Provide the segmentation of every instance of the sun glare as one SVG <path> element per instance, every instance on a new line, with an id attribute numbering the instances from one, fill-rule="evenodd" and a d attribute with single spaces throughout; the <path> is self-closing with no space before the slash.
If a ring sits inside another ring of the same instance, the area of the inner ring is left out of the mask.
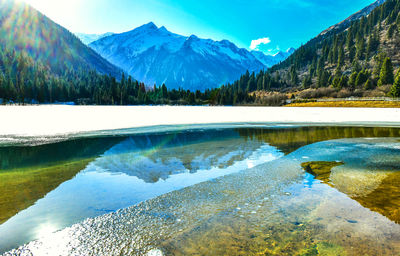
<path id="1" fill-rule="evenodd" d="M 65 16 L 65 13 L 71 13 L 77 10 L 77 8 L 81 2 L 79 1 L 81 0 L 15 0 L 17 1 L 26 3 L 48 16 L 53 17 L 53 18 L 59 16 Z"/>
<path id="2" fill-rule="evenodd" d="M 56 231 L 57 231 L 57 227 L 54 225 L 50 223 L 44 223 L 37 228 L 36 233 L 38 238 L 42 238 L 47 236 L 51 234 Z"/>

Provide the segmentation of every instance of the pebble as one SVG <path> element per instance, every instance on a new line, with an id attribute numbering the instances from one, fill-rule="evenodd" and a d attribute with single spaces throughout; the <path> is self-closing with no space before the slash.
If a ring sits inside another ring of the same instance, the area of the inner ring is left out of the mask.
<path id="1" fill-rule="evenodd" d="M 162 256 L 164 255 L 162 251 L 158 249 L 154 249 L 150 250 L 147 254 L 147 256 Z"/>

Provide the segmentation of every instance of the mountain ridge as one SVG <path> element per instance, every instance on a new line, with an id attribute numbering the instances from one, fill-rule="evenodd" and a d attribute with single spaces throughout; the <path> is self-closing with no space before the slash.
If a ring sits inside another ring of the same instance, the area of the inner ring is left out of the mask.
<path id="1" fill-rule="evenodd" d="M 289 48 L 286 52 L 280 51 L 273 55 L 268 55 L 261 51 L 258 51 L 254 50 L 250 52 L 257 58 L 268 68 L 269 68 L 278 63 L 283 61 L 289 57 L 289 56 L 295 52 L 295 49 L 293 48 Z"/>
<path id="2" fill-rule="evenodd" d="M 256 56 L 245 48 L 239 48 L 233 43 L 227 40 L 215 41 L 211 39 L 201 39 L 195 35 L 183 36 L 169 31 L 163 26 L 158 28 L 152 21 L 132 30 L 102 38 L 89 44 L 89 46 L 110 62 L 126 71 L 130 75 L 149 85 L 156 84 L 166 84 L 168 88 L 180 88 L 203 91 L 209 88 L 216 88 L 225 83 L 239 78 L 239 74 L 246 71 L 257 72 L 284 60 L 285 56 L 268 56 L 263 53 Z"/>
<path id="3" fill-rule="evenodd" d="M 77 67 L 84 69 L 95 70 L 100 73 L 112 75 L 117 77 L 121 74 L 121 70 L 110 63 L 90 48 L 85 45 L 69 31 L 27 4 L 20 2 L 16 2 L 13 0 L 1 0 L 0 11 L 0 33 L 2 36 L 0 42 L 8 48 L 12 48 L 18 51 L 23 51 L 35 60 L 40 61 L 51 68 L 53 72 L 61 74 L 66 69 L 74 69 Z"/>
<path id="4" fill-rule="evenodd" d="M 376 0 L 375 2 L 365 7 L 359 11 L 349 16 L 349 17 L 342 21 L 336 24 L 331 26 L 327 29 L 321 32 L 317 37 L 319 36 L 323 36 L 329 32 L 333 30 L 339 30 L 344 29 L 350 26 L 351 22 L 355 21 L 370 14 L 375 8 L 383 4 L 386 0 Z"/>

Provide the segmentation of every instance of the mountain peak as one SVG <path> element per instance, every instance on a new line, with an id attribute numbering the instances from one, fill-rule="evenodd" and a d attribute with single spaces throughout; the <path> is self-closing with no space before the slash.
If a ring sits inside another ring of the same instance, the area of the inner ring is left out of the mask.
<path id="1" fill-rule="evenodd" d="M 266 67 L 249 52 L 244 49 L 240 49 L 232 43 L 225 41 L 220 42 L 209 39 L 202 39 L 194 35 L 188 37 L 180 35 L 167 31 L 165 27 L 155 29 L 155 25 L 149 23 L 131 32 L 121 33 L 90 44 L 91 47 L 111 62 L 122 68 L 131 76 L 147 84 L 165 84 L 171 89 L 181 88 L 195 90 L 204 90 L 210 88 L 215 88 L 227 82 L 233 81 L 238 78 L 247 70 L 257 72 Z"/>
<path id="2" fill-rule="evenodd" d="M 149 22 L 149 23 L 143 25 L 133 30 L 157 30 L 158 28 L 153 22 Z"/>
<path id="3" fill-rule="evenodd" d="M 193 41 L 195 40 L 198 40 L 199 39 L 196 35 L 192 35 L 187 39 Z"/>
<path id="4" fill-rule="evenodd" d="M 167 27 L 163 26 L 158 29 L 158 30 L 162 32 L 170 32 L 165 28 Z"/>
<path id="5" fill-rule="evenodd" d="M 187 47 L 192 45 L 194 43 L 198 41 L 200 41 L 200 40 L 197 36 L 193 35 L 191 35 L 191 36 L 187 38 L 184 45 L 183 46 L 183 47 Z"/>
<path id="6" fill-rule="evenodd" d="M 152 22 L 150 22 L 148 23 L 142 26 L 144 26 L 149 28 L 153 28 L 157 29 L 157 26 Z"/>

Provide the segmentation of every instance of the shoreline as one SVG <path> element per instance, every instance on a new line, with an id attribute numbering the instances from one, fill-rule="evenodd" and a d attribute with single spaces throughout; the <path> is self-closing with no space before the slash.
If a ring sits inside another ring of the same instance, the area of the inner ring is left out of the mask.
<path id="1" fill-rule="evenodd" d="M 345 124 L 358 125 L 387 125 L 400 126 L 400 109 L 394 108 L 322 108 L 314 107 L 310 108 L 304 107 L 207 107 L 201 106 L 197 107 L 185 106 L 76 106 L 54 105 L 41 105 L 37 106 L 0 106 L 0 136 L 34 137 L 43 136 L 52 136 L 94 132 L 162 126 L 220 124 L 252 123 L 259 124 L 308 124 L 312 125 L 319 124 L 341 125 Z"/>

